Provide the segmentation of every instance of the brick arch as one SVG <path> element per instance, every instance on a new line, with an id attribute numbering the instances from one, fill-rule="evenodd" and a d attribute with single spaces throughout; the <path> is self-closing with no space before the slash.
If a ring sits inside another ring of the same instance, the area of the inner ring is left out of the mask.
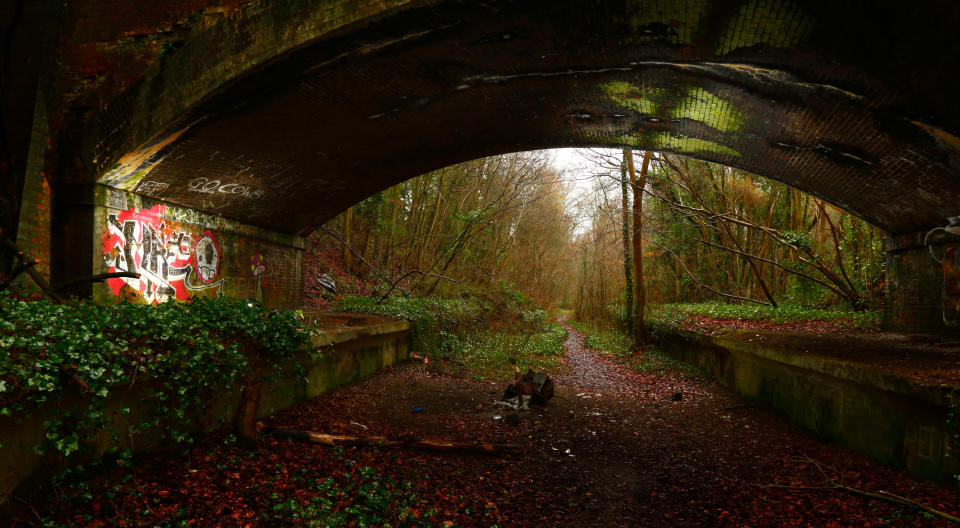
<path id="1" fill-rule="evenodd" d="M 830 2 L 752 1 L 677 4 L 670 2 L 415 2 L 403 5 L 366 2 L 290 2 L 283 17 L 278 2 L 241 12 L 232 33 L 220 25 L 195 33 L 130 89 L 113 98 L 90 127 L 86 153 L 99 183 L 288 233 L 305 230 L 375 191 L 434 168 L 493 153 L 564 146 L 622 146 L 667 151 L 743 168 L 818 195 L 893 233 L 915 232 L 946 223 L 946 217 L 960 214 L 960 140 L 952 133 L 960 122 L 960 107 L 949 103 L 959 74 L 936 53 L 958 52 L 948 26 L 959 10 L 943 1 L 904 11 L 890 3 L 859 10 Z"/>

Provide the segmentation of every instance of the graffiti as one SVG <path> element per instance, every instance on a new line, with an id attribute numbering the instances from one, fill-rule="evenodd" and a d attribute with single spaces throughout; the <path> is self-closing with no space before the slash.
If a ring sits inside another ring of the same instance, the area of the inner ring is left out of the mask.
<path id="1" fill-rule="evenodd" d="M 139 273 L 140 279 L 126 278 L 111 279 L 106 282 L 116 296 L 123 297 L 135 292 L 147 302 L 154 304 L 171 299 L 188 299 L 191 292 L 216 287 L 222 295 L 222 281 L 212 282 L 219 271 L 219 250 L 210 232 L 206 232 L 197 242 L 193 244 L 193 236 L 187 231 L 168 225 L 164 220 L 165 206 L 158 205 L 148 209 L 139 210 L 135 208 L 108 215 L 106 232 L 103 238 L 103 259 L 110 272 L 127 271 Z M 192 275 L 197 275 L 203 284 L 193 285 L 190 280 Z M 191 259 L 198 249 L 204 254 L 202 259 Z M 202 261 L 204 265 L 203 276 L 195 268 Z"/>
<path id="2" fill-rule="evenodd" d="M 220 251 L 208 230 L 203 236 L 198 239 L 194 247 L 195 267 L 198 277 L 203 283 L 207 284 L 213 281 L 219 271 L 220 257 Z"/>
<path id="3" fill-rule="evenodd" d="M 257 301 L 262 303 L 263 299 L 261 283 L 261 276 L 266 270 L 265 258 L 261 252 L 254 252 L 251 258 L 251 272 L 257 279 L 257 284 L 256 297 Z"/>
<path id="4" fill-rule="evenodd" d="M 153 196 L 161 194 L 169 187 L 169 183 L 165 183 L 149 180 L 145 180 L 139 184 L 135 191 L 138 193 Z"/>
<path id="5" fill-rule="evenodd" d="M 122 192 L 116 191 L 112 189 L 108 189 L 107 193 L 107 197 L 108 207 L 119 209 L 127 209 L 127 204 L 126 195 Z"/>
<path id="6" fill-rule="evenodd" d="M 238 196 L 254 200 L 263 197 L 264 193 L 261 189 L 252 189 L 246 185 L 235 183 L 224 183 L 220 180 L 216 179 L 209 179 L 205 177 L 198 177 L 191 181 L 187 186 L 191 191 L 208 194 L 224 194 L 234 196 Z"/>

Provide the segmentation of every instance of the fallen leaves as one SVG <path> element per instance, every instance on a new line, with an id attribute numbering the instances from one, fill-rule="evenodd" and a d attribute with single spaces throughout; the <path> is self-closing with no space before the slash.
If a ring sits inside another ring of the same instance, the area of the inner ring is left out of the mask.
<path id="1" fill-rule="evenodd" d="M 828 490 L 761 488 L 765 482 L 811 487 L 823 481 L 815 466 L 796 462 L 804 454 L 841 473 L 847 486 L 894 493 L 955 514 L 954 493 L 949 487 L 915 481 L 907 475 L 830 444 L 768 412 L 747 406 L 717 384 L 699 381 L 672 370 L 632 373 L 610 357 L 583 348 L 581 335 L 571 331 L 564 371 L 549 373 L 557 383 L 557 395 L 545 409 L 525 412 L 516 426 L 492 419 L 500 386 L 429 371 L 422 363 L 387 369 L 359 383 L 332 392 L 265 419 L 266 425 L 395 438 L 435 437 L 464 442 L 481 441 L 520 444 L 523 452 L 503 459 L 479 455 L 439 454 L 376 449 L 327 448 L 264 436 L 257 452 L 245 451 L 224 435 L 210 435 L 188 452 L 158 454 L 138 459 L 134 471 L 116 470 L 75 485 L 32 506 L 61 525 L 98 526 L 216 526 L 254 528 L 281 525 L 308 525 L 312 517 L 326 519 L 320 526 L 359 526 L 359 514 L 383 519 L 367 525 L 488 527 L 751 526 L 936 526 L 940 523 L 913 510 Z M 37 524 L 36 516 L 25 507 L 12 518 Z M 683 400 L 670 401 L 680 391 Z"/>

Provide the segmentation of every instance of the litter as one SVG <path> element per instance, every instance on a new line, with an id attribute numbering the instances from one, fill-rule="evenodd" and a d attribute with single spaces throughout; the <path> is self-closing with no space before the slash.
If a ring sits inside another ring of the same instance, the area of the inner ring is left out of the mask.
<path id="1" fill-rule="evenodd" d="M 496 404 L 515 409 L 528 409 L 530 405 L 544 406 L 554 395 L 554 385 L 552 380 L 544 374 L 536 373 L 531 369 L 514 383 L 508 386 L 500 399 Z"/>

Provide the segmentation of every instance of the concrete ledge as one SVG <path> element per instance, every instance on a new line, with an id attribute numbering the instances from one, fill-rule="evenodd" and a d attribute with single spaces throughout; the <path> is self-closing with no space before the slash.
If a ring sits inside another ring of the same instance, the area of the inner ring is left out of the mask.
<path id="1" fill-rule="evenodd" d="M 26 493 L 45 484 L 55 473 L 105 453 L 112 447 L 135 448 L 138 454 L 171 447 L 170 442 L 158 440 L 156 429 L 131 434 L 131 427 L 148 416 L 155 401 L 149 395 L 149 389 L 162 390 L 161 380 L 151 380 L 134 385 L 114 387 L 103 411 L 119 442 L 107 428 L 81 440 L 90 452 L 84 456 L 74 456 L 66 460 L 57 452 L 40 455 L 31 448 L 45 439 L 44 421 L 58 419 L 67 410 L 81 410 L 88 400 L 80 393 L 59 393 L 28 419 L 0 418 L 0 512 L 12 495 Z M 345 318 L 355 323 L 345 328 L 334 327 L 313 336 L 312 344 L 281 365 L 279 374 L 271 373 L 261 396 L 259 415 L 268 415 L 374 373 L 381 368 L 396 364 L 409 357 L 409 322 L 379 317 L 373 319 L 349 314 Z M 231 422 L 239 406 L 240 386 L 236 383 L 211 396 L 205 408 L 194 410 L 191 427 L 178 427 L 179 432 L 192 433 L 213 431 Z M 175 428 L 179 422 L 165 422 Z"/>
<path id="2" fill-rule="evenodd" d="M 680 330 L 659 335 L 658 343 L 665 352 L 681 361 L 703 369 L 747 401 L 782 412 L 792 421 L 852 449 L 865 453 L 886 464 L 906 469 L 918 478 L 950 482 L 960 470 L 960 465 L 952 456 L 947 418 L 950 403 L 947 395 L 958 387 L 928 385 L 891 373 L 872 370 L 862 365 L 813 354 L 798 353 L 726 337 L 706 335 Z"/>

